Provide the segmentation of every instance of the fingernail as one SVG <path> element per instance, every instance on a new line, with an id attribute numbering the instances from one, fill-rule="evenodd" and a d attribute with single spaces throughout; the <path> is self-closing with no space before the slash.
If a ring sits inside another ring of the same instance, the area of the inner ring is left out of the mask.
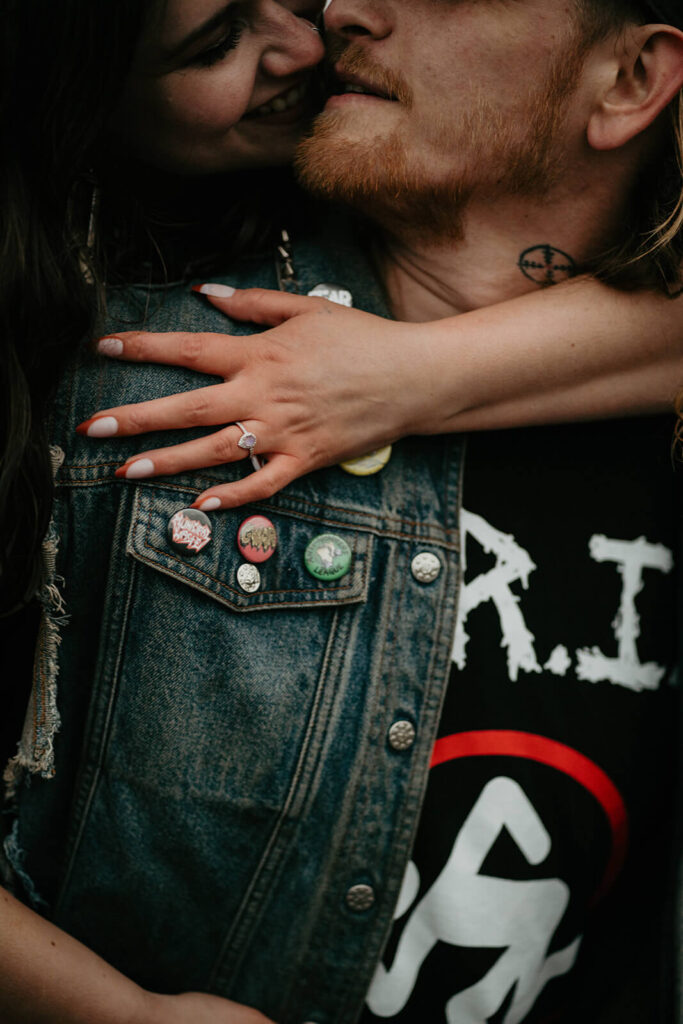
<path id="1" fill-rule="evenodd" d="M 205 295 L 217 297 L 229 298 L 235 294 L 236 289 L 228 285 L 211 283 L 192 286 L 192 290 Z"/>
<path id="2" fill-rule="evenodd" d="M 111 416 L 105 416 L 92 421 L 85 431 L 86 435 L 90 437 L 100 438 L 104 438 L 116 435 L 118 431 L 119 427 L 117 419 Z"/>
<path id="3" fill-rule="evenodd" d="M 124 475 L 126 479 L 136 479 L 145 477 L 151 475 L 155 472 L 155 467 L 153 461 L 147 458 L 142 458 L 129 464 L 125 469 Z"/>
<path id="4" fill-rule="evenodd" d="M 221 501 L 216 497 L 210 497 L 197 506 L 199 510 L 204 511 L 212 511 L 218 509 L 221 505 Z"/>
<path id="5" fill-rule="evenodd" d="M 99 353 L 106 356 L 119 356 L 123 351 L 123 344 L 120 339 L 108 337 L 98 340 L 96 348 Z"/>

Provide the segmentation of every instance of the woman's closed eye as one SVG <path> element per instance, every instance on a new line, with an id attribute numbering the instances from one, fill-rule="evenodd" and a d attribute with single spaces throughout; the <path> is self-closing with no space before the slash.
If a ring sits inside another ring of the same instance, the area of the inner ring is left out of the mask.
<path id="1" fill-rule="evenodd" d="M 232 23 L 227 30 L 226 34 L 216 43 L 192 57 L 188 63 L 189 66 L 200 67 L 209 67 L 218 63 L 226 57 L 228 53 L 236 48 L 240 41 L 244 30 L 247 26 L 244 21 L 239 20 Z"/>

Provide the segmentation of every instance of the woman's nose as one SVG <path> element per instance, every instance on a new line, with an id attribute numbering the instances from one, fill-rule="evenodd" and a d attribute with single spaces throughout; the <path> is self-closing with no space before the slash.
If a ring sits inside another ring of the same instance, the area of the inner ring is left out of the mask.
<path id="1" fill-rule="evenodd" d="M 313 22 L 304 17 L 298 16 L 275 1 L 273 4 L 271 41 L 264 51 L 261 62 L 262 68 L 267 74 L 278 77 L 285 77 L 314 66 L 320 62 L 324 55 L 324 47 L 319 33 Z"/>

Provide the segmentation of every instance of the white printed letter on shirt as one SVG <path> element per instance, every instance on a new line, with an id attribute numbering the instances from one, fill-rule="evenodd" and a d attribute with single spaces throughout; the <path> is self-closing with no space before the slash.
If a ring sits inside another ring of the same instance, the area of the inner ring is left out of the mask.
<path id="1" fill-rule="evenodd" d="M 591 537 L 589 548 L 591 556 L 596 562 L 614 562 L 623 580 L 621 600 L 613 625 L 618 647 L 617 658 L 608 657 L 597 647 L 577 650 L 577 677 L 590 682 L 608 681 L 637 691 L 657 689 L 666 671 L 664 667 L 655 663 L 640 663 L 636 643 L 640 633 L 640 619 L 636 607 L 636 599 L 644 585 L 643 575 L 645 568 L 669 574 L 674 564 L 670 550 L 660 544 L 651 544 L 643 536 L 633 541 L 614 540 L 601 535 Z"/>
<path id="2" fill-rule="evenodd" d="M 529 673 L 541 672 L 534 646 L 534 636 L 527 627 L 517 598 L 510 588 L 511 583 L 521 581 L 523 588 L 527 590 L 529 577 L 536 567 L 528 552 L 517 543 L 512 535 L 505 534 L 493 527 L 482 517 L 462 509 L 460 520 L 463 542 L 463 572 L 466 566 L 465 555 L 468 536 L 474 538 L 487 553 L 494 553 L 497 565 L 461 587 L 458 615 L 452 659 L 459 669 L 466 666 L 466 649 L 469 638 L 465 626 L 469 613 L 486 601 L 492 601 L 498 613 L 502 634 L 501 644 L 507 651 L 508 678 L 516 682 L 520 670 Z"/>

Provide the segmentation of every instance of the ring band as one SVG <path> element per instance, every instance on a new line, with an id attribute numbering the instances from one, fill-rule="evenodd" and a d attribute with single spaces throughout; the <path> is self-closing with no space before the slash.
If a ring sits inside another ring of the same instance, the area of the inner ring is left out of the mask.
<path id="1" fill-rule="evenodd" d="M 242 435 L 237 442 L 238 447 L 246 451 L 254 469 L 257 470 L 261 469 L 263 464 L 259 458 L 253 453 L 257 443 L 257 437 L 251 432 L 246 430 L 243 423 L 239 421 L 235 421 L 235 425 L 241 430 Z"/>

